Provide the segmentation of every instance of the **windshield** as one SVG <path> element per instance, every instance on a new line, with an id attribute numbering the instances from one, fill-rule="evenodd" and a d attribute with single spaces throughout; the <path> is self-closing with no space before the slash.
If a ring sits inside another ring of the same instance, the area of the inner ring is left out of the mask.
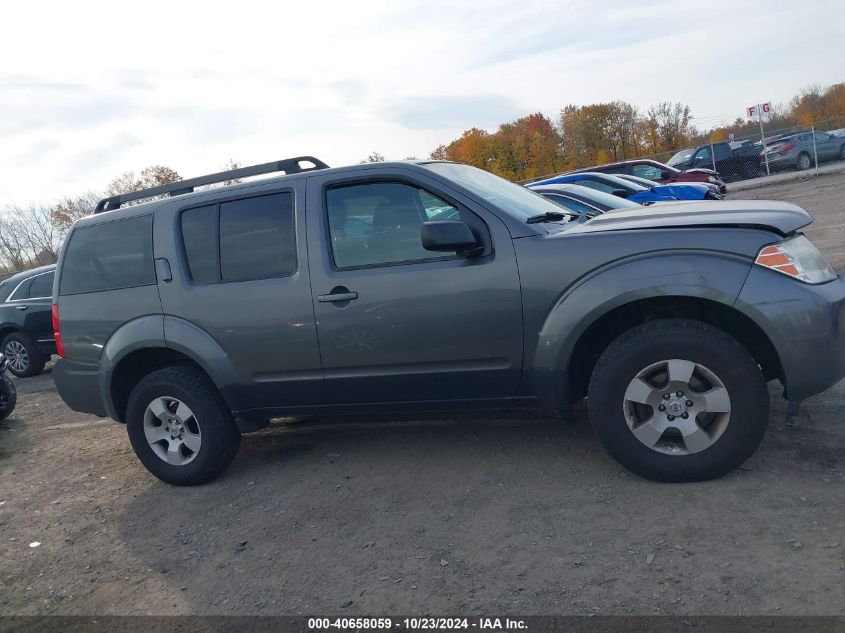
<path id="1" fill-rule="evenodd" d="M 677 164 L 687 162 L 691 159 L 694 152 L 694 148 L 692 149 L 687 149 L 679 151 L 668 160 L 667 163 L 669 166 Z"/>
<path id="2" fill-rule="evenodd" d="M 660 183 L 655 181 L 640 177 L 631 175 L 624 176 L 625 179 L 643 186 L 649 188 L 656 186 L 660 186 Z"/>
<path id="3" fill-rule="evenodd" d="M 463 164 L 449 163 L 429 163 L 424 165 L 428 169 L 445 176 L 464 187 L 471 192 L 501 209 L 522 220 L 547 213 L 561 213 L 561 208 L 552 202 L 529 190 L 483 170 Z"/>

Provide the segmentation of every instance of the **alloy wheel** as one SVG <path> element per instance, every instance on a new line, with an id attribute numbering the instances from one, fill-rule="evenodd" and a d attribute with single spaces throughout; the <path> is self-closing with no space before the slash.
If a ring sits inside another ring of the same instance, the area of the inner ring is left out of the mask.
<path id="1" fill-rule="evenodd" d="M 197 420 L 193 412 L 185 403 L 174 397 L 163 396 L 155 398 L 147 407 L 144 414 L 143 427 L 147 441 L 155 454 L 162 460 L 171 465 L 183 466 L 191 462 L 197 455 L 201 447 L 201 431 Z"/>
<path id="2" fill-rule="evenodd" d="M 700 452 L 715 444 L 725 431 L 731 419 L 731 400 L 725 385 L 716 374 L 703 365 L 685 359 L 669 359 L 652 364 L 638 372 L 628 385 L 623 400 L 623 410 L 629 429 L 640 442 L 652 450 L 669 455 L 686 455 Z"/>
<path id="3" fill-rule="evenodd" d="M 9 366 L 17 372 L 25 372 L 29 365 L 29 356 L 24 345 L 18 341 L 13 341 L 8 342 L 5 348 L 4 353 L 9 362 Z"/>

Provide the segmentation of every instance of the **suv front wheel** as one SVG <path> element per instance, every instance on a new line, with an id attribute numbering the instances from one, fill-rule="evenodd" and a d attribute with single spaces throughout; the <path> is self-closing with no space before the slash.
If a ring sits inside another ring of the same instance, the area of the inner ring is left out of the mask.
<path id="1" fill-rule="evenodd" d="M 241 437 L 230 412 L 213 384 L 203 372 L 190 364 L 179 364 L 166 367 L 151 373 L 142 379 L 131 392 L 127 407 L 127 429 L 131 444 L 139 459 L 150 472 L 163 481 L 176 485 L 195 485 L 205 483 L 213 479 L 229 465 L 237 453 Z"/>
<path id="2" fill-rule="evenodd" d="M 754 451 L 762 440 L 768 420 L 768 394 L 761 370 L 746 349 L 722 330 L 698 321 L 679 319 L 662 319 L 639 325 L 626 332 L 609 345 L 596 364 L 589 385 L 589 410 L 591 422 L 599 439 L 611 455 L 632 472 L 653 480 L 670 482 L 697 481 L 718 477 L 740 466 Z"/>

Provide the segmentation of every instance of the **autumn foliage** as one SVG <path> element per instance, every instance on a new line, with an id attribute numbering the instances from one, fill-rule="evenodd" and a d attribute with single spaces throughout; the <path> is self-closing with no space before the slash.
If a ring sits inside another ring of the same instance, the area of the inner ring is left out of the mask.
<path id="1" fill-rule="evenodd" d="M 694 118 L 688 105 L 663 101 L 643 111 L 631 104 L 618 100 L 606 103 L 564 106 L 555 122 L 539 112 L 500 125 L 493 133 L 473 126 L 452 142 L 435 148 L 430 158 L 466 163 L 483 168 L 506 178 L 519 181 L 546 174 L 619 160 L 658 155 L 696 144 L 725 140 L 733 133 L 735 138 L 752 137 L 760 134 L 756 122 L 740 118 L 730 125 L 703 132 L 694 127 Z M 797 126 L 809 127 L 811 123 L 845 116 L 845 82 L 823 89 L 816 87 L 805 89 L 786 106 L 778 106 L 767 118 L 767 125 L 773 130 Z"/>

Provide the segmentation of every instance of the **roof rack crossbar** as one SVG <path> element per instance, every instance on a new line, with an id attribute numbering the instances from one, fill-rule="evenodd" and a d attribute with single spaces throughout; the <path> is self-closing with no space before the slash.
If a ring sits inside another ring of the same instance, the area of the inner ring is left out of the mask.
<path id="1" fill-rule="evenodd" d="M 312 170 L 327 169 L 328 165 L 313 156 L 300 156 L 267 163 L 243 167 L 135 191 L 105 198 L 99 201 L 93 213 L 99 213 L 119 209 L 123 203 L 161 195 L 177 196 L 193 192 L 196 187 L 223 182 L 236 179 L 265 174 L 283 172 L 287 174 L 294 174 Z M 311 163 L 304 166 L 300 163 Z"/>

